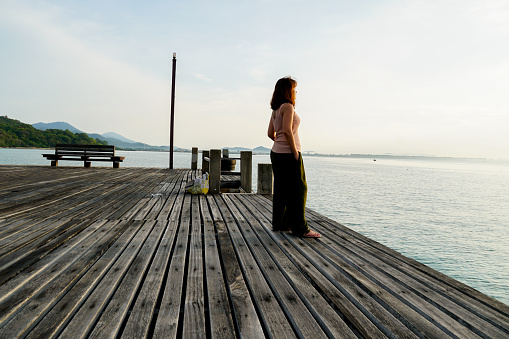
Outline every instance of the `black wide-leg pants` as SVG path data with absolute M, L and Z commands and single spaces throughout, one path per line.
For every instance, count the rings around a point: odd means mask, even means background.
M 274 231 L 286 230 L 290 229 L 294 235 L 300 236 L 310 231 L 305 216 L 305 210 L 307 194 L 307 186 L 303 162 L 301 153 L 299 151 L 299 160 L 295 160 L 293 153 L 279 153 L 271 152 L 271 159 L 274 178 L 273 205 L 273 216 L 272 223 Z

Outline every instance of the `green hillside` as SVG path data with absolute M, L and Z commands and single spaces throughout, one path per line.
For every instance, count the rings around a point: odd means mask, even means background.
M 91 138 L 85 133 L 73 133 L 68 130 L 49 129 L 44 131 L 39 130 L 28 124 L 23 123 L 17 120 L 11 119 L 6 116 L 0 116 L 0 147 L 23 147 L 42 148 L 55 147 L 55 144 L 61 143 L 66 144 L 104 145 L 109 144 L 105 141 Z

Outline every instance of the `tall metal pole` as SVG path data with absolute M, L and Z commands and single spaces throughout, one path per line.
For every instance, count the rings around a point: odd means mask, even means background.
M 175 91 L 175 87 L 176 65 L 176 54 L 174 51 L 173 55 L 172 66 L 172 79 L 171 100 L 171 108 L 170 129 L 170 159 L 169 168 L 173 170 L 173 150 L 174 144 L 173 146 L 174 134 L 174 111 Z

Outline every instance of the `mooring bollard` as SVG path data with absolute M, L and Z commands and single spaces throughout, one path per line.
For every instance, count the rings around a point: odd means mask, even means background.
M 202 152 L 202 174 L 211 172 L 210 171 L 210 165 L 209 167 L 210 161 L 210 152 L 205 150 L 203 151 Z
M 241 164 L 241 188 L 247 193 L 251 193 L 252 191 L 252 152 L 250 151 L 242 151 L 240 152 Z
M 221 169 L 221 149 L 210 149 L 209 178 L 209 194 L 220 194 Z
M 223 156 L 221 160 L 221 171 L 224 172 L 230 172 L 235 170 L 236 164 L 236 160 L 229 157 L 229 149 L 226 148 L 222 150 L 222 152 Z
M 198 148 L 194 147 L 192 149 L 192 157 L 191 166 L 191 170 L 197 170 L 198 162 Z
M 257 194 L 273 194 L 273 179 L 272 164 L 263 164 L 259 163 L 258 166 Z

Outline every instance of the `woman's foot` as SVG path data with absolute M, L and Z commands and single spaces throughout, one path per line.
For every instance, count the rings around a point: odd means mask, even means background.
M 308 238 L 320 238 L 321 236 L 321 234 L 312 230 L 310 230 L 310 231 L 302 235 L 301 237 Z

